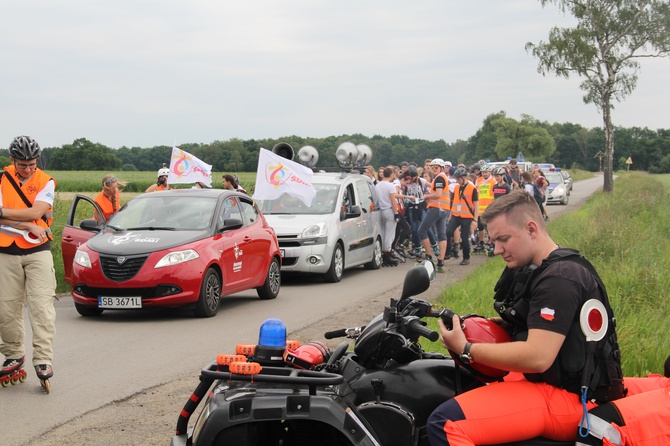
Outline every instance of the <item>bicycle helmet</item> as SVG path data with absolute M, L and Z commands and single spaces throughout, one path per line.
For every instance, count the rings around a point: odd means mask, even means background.
M 452 163 L 449 161 L 445 161 L 444 163 L 445 167 L 452 167 Z
M 481 165 L 480 165 L 477 163 L 473 165 L 470 170 L 472 171 L 470 172 L 475 172 L 476 170 L 481 171 Z
M 40 157 L 41 153 L 41 149 L 38 143 L 33 138 L 23 135 L 21 136 L 17 136 L 12 142 L 9 147 L 9 156 L 16 160 L 32 160 Z
M 407 174 L 408 172 L 411 177 L 417 177 L 418 175 L 418 171 L 417 167 L 413 165 L 409 165 L 406 172 Z
M 432 166 L 436 166 L 443 167 L 445 166 L 445 162 L 441 159 L 440 158 L 436 158 L 432 160 L 430 164 Z
M 493 168 L 489 165 L 486 164 L 482 166 L 481 169 L 482 172 L 489 171 L 489 173 L 492 169 Z
M 166 176 L 168 176 L 170 172 L 168 168 L 164 167 L 160 169 L 159 169 L 157 173 L 157 177 Z
M 452 176 L 455 178 L 467 177 L 468 173 L 468 172 L 465 168 L 461 167 L 459 169 L 458 167 Z
M 492 171 L 493 175 L 504 175 L 505 173 L 505 171 L 503 167 L 497 167 Z

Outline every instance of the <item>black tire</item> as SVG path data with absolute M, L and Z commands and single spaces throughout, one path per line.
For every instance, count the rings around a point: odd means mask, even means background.
M 195 305 L 194 312 L 197 317 L 213 317 L 218 311 L 221 298 L 221 279 L 217 271 L 210 267 L 207 271 L 202 281 L 199 298 Z
M 104 310 L 97 307 L 83 305 L 75 302 L 74 304 L 77 311 L 81 316 L 88 317 L 96 317 L 101 315 Z
M 263 286 L 257 288 L 257 293 L 260 299 L 265 300 L 275 299 L 279 294 L 281 283 L 281 275 L 279 262 L 277 258 L 273 258 L 269 266 Z
M 372 260 L 364 265 L 365 269 L 370 270 L 376 270 L 381 268 L 382 264 L 382 249 L 381 240 L 379 237 L 375 242 L 373 253 L 373 257 Z
M 560 202 L 561 205 L 567 205 L 569 201 L 569 195 L 566 193 L 564 196 L 564 197 Z
M 324 274 L 323 278 L 325 282 L 330 283 L 336 283 L 341 281 L 343 275 L 344 267 L 344 254 L 341 243 L 337 243 L 334 249 L 330 267 L 328 271 Z

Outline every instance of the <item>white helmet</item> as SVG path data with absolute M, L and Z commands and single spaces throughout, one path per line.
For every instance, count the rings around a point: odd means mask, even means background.
M 444 164 L 445 167 L 452 167 L 452 163 L 449 161 L 445 161 Z
M 445 166 L 445 162 L 441 159 L 440 158 L 436 158 L 431 161 L 430 165 L 432 166 L 436 165 L 435 166 L 443 167 Z
M 170 175 L 169 174 L 169 169 L 164 167 L 160 169 L 159 169 L 157 173 L 157 177 L 166 176 Z

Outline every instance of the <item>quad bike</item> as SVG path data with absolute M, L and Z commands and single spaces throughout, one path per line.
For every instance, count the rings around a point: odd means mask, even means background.
M 236 355 L 221 355 L 201 371 L 199 384 L 180 413 L 172 445 L 279 445 L 294 446 L 313 445 L 342 446 L 428 445 L 425 425 L 429 416 L 438 405 L 460 393 L 486 384 L 476 370 L 467 369 L 448 356 L 424 351 L 418 342 L 420 335 L 436 342 L 438 333 L 426 327 L 423 318 L 439 316 L 450 323 L 454 313 L 447 309 L 437 310 L 428 302 L 413 297 L 427 290 L 436 272 L 431 262 L 425 261 L 407 271 L 400 299 L 392 299 L 389 305 L 365 327 L 349 328 L 326 333 L 326 338 L 345 337 L 355 339 L 353 351 L 348 351 L 348 341 L 331 350 L 320 342 L 311 342 L 300 346 L 287 344 L 275 319 L 261 327 L 258 346 L 238 346 Z M 572 444 L 538 438 L 506 446 L 554 446 Z M 204 405 L 192 430 L 188 429 L 189 419 L 205 396 Z M 496 369 L 484 373 L 489 379 Z

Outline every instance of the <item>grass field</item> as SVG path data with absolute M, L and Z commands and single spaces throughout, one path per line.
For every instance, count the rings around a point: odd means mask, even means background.
M 670 236 L 670 175 L 652 175 L 620 172 L 612 194 L 597 193 L 579 210 L 554 219 L 547 225 L 553 240 L 563 246 L 578 249 L 596 268 L 606 286 L 617 320 L 617 331 L 622 352 L 624 373 L 628 376 L 642 376 L 648 373 L 662 373 L 664 362 L 670 352 L 670 330 L 666 327 L 670 312 L 670 300 L 666 295 L 670 289 Z M 461 282 L 444 290 L 441 298 L 435 305 L 450 308 L 459 314 L 474 313 L 489 317 L 493 315 L 493 289 L 504 267 L 503 259 L 495 258 L 487 262 Z M 444 350 L 440 343 L 425 343 L 428 351 Z M 428 325 L 435 329 L 437 325 L 432 319 Z

